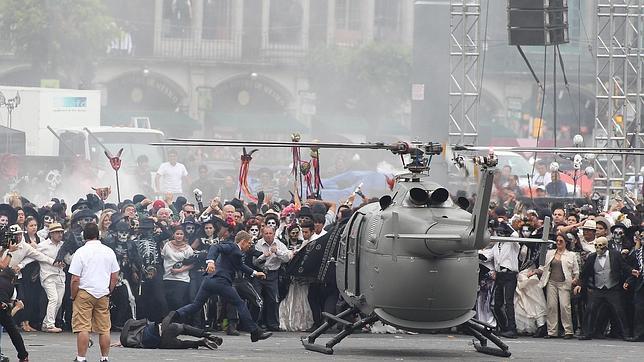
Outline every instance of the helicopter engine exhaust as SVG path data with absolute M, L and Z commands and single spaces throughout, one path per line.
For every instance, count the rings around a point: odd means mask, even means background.
M 410 189 L 409 194 L 409 201 L 413 204 L 418 206 L 427 205 L 438 205 L 444 203 L 449 197 L 449 193 L 447 189 L 440 187 L 430 192 L 424 189 L 415 187 Z
M 436 189 L 431 193 L 429 200 L 430 205 L 436 205 L 444 203 L 449 197 L 449 193 L 447 189 L 441 187 Z
M 409 201 L 415 205 L 424 205 L 428 203 L 430 199 L 430 197 L 427 191 L 421 188 L 420 188 L 415 187 L 410 189 L 409 194 Z

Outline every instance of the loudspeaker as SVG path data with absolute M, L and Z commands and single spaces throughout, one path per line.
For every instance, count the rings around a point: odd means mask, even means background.
M 510 45 L 549 45 L 569 43 L 568 30 L 568 15 L 567 0 L 508 0 L 508 6 L 507 10 L 508 18 L 508 36 Z

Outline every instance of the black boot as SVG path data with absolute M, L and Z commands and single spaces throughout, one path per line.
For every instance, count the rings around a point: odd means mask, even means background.
M 229 322 L 226 333 L 231 336 L 239 336 L 240 334 L 238 330 L 237 329 L 237 322 L 230 322 L 229 320 Z
M 251 333 L 251 342 L 255 342 L 269 338 L 272 334 L 271 332 L 267 332 L 260 328 L 258 328 L 258 329 L 252 332 Z
M 546 326 L 547 325 L 543 325 L 539 327 L 538 327 L 533 336 L 535 338 L 541 338 L 545 337 L 547 333 Z

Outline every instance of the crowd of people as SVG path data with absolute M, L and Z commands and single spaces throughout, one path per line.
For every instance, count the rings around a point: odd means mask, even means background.
M 644 204 L 626 204 L 621 196 L 613 197 L 607 210 L 602 210 L 590 200 L 580 206 L 571 202 L 575 199 L 555 200 L 527 199 L 519 200 L 511 193 L 505 193 L 499 188 L 498 199 L 491 203 L 489 214 L 491 234 L 528 238 L 542 238 L 544 230 L 544 221 L 547 216 L 552 219 L 549 239 L 555 242 L 553 247 L 543 249 L 536 243 L 497 242 L 480 251 L 480 287 L 477 305 L 478 318 L 496 326 L 504 337 L 515 338 L 519 335 L 532 335 L 536 337 L 572 339 L 575 335 L 581 340 L 610 337 L 639 342 L 644 338 L 644 267 L 641 244 L 644 239 Z
M 200 289 L 208 272 L 214 270 L 208 252 L 217 249 L 215 255 L 232 252 L 213 246 L 236 243 L 242 251 L 243 273 L 234 273 L 230 281 L 248 309 L 252 321 L 263 331 L 312 331 L 322 324 L 322 311 L 335 312 L 339 296 L 333 280 L 321 281 L 287 268 L 295 257 L 363 204 L 376 201 L 359 193 L 339 202 L 310 199 L 300 202 L 276 197 L 278 180 L 262 179 L 256 201 L 247 201 L 229 194 L 202 199 L 204 192 L 184 193 L 187 173 L 174 154 L 157 172 L 156 189 L 165 190 L 163 201 L 151 195 L 137 194 L 117 204 L 108 202 L 104 189 L 88 195 L 69 206 L 55 198 L 44 205 L 34 205 L 21 195 L 11 194 L 0 208 L 0 237 L 11 240 L 2 244 L 4 251 L 0 266 L 18 279 L 15 295 L 3 296 L 0 317 L 22 360 L 27 360 L 26 350 L 17 341 L 18 329 L 7 328 L 10 319 L 24 332 L 42 331 L 55 334 L 72 329 L 71 276 L 68 270 L 76 251 L 85 244 L 83 230 L 90 224 L 97 224 L 100 242 L 114 251 L 118 265 L 118 278 L 109 298 L 111 328 L 129 335 L 140 332 L 139 347 L 160 347 L 159 342 L 147 343 L 143 332 L 150 322 L 152 332 L 170 328 L 163 320 L 174 311 L 180 311 L 181 331 L 206 338 L 202 344 L 172 342 L 172 348 L 217 347 L 208 342 L 207 331 L 223 331 L 229 335 L 239 335 L 239 330 L 248 330 L 247 316 L 231 298 L 204 298 Z M 557 337 L 586 339 L 607 336 L 636 340 L 644 338 L 644 267 L 641 242 L 644 237 L 644 206 L 626 205 L 621 198 L 614 199 L 609 209 L 602 211 L 589 205 L 578 207 L 569 204 L 526 202 L 513 197 L 501 174 L 496 183 L 497 200 L 490 205 L 490 230 L 492 234 L 540 239 L 545 216 L 551 216 L 553 224 L 550 237 L 556 244 L 545 252 L 538 244 L 501 242 L 480 251 L 481 264 L 479 297 L 475 307 L 479 319 L 497 326 L 501 335 L 511 339 L 522 333 L 551 338 Z M 190 307 L 195 299 L 205 306 Z M 216 188 L 204 183 L 213 192 Z M 144 319 L 144 324 L 132 323 Z

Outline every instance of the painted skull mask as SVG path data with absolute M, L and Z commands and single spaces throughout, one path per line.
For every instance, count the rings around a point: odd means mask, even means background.
M 603 256 L 606 251 L 608 248 L 608 239 L 604 237 L 600 237 L 595 240 L 595 246 L 596 252 L 598 256 Z
M 249 233 L 254 237 L 252 238 L 257 238 L 259 235 L 259 227 L 258 225 L 254 225 L 249 228 Z M 270 220 L 273 221 L 275 220 Z

